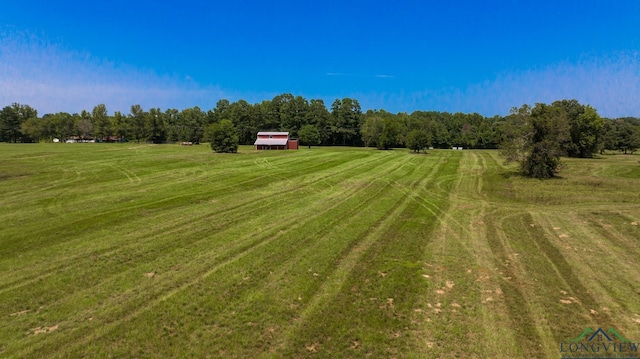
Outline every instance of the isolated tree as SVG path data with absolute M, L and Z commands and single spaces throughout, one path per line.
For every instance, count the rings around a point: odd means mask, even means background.
M 308 146 L 309 149 L 313 145 L 318 145 L 321 140 L 321 136 L 319 130 L 313 125 L 305 125 L 299 130 L 298 136 L 302 144 Z
M 103 138 L 111 135 L 111 124 L 105 104 L 99 104 L 93 108 L 90 119 L 93 126 L 93 133 L 97 140 L 97 141 L 101 141 Z
M 406 147 L 414 151 L 415 153 L 419 153 L 421 150 L 425 150 L 430 144 L 431 140 L 431 136 L 427 131 L 423 130 L 412 130 L 407 134 L 406 143 Z
M 560 156 L 564 154 L 564 148 L 570 139 L 569 126 L 564 110 L 560 108 L 538 103 L 533 109 L 526 105 L 519 109 L 517 108 L 512 109 L 512 113 L 510 127 L 506 133 L 506 137 L 500 152 L 508 162 L 514 161 L 519 163 L 521 173 L 526 176 L 540 179 L 553 177 L 557 172 L 561 163 Z
M 591 157 L 597 152 L 598 146 L 598 142 L 602 140 L 601 138 L 604 125 L 604 120 L 600 117 L 595 109 L 588 105 L 582 105 L 576 100 L 563 100 L 553 102 L 552 106 L 563 109 L 570 127 L 570 140 L 565 147 L 565 151 L 569 157 L 578 157 L 582 158 Z
M 222 153 L 236 153 L 237 151 L 239 139 L 235 127 L 231 121 L 225 119 L 211 125 L 211 147 L 215 152 Z

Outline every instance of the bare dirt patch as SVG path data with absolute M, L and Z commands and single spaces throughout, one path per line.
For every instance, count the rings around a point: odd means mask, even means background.
M 22 316 L 28 313 L 31 310 L 22 310 L 24 311 L 14 312 L 16 313 L 11 313 L 10 316 Z
M 44 326 L 42 327 L 37 327 L 32 329 L 34 335 L 45 333 L 49 333 L 54 331 L 58 329 L 59 327 L 60 326 L 56 324 L 56 325 L 49 327 Z

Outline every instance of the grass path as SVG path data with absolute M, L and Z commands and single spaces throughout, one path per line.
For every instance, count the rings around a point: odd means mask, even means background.
M 640 338 L 640 276 L 639 272 L 640 170 L 633 156 L 567 162 L 562 178 L 545 182 L 515 177 L 494 151 L 434 151 L 428 155 L 414 155 L 404 151 L 331 148 L 261 153 L 245 147 L 238 155 L 216 155 L 203 146 L 89 145 L 28 145 L 0 145 L 4 165 L 0 170 L 0 292 L 0 357 L 387 357 L 558 358 L 558 342 L 578 336 L 586 327 L 614 327 L 627 338 Z

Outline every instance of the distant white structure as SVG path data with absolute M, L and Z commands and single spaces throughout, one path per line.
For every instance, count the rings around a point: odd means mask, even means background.
M 60 141 L 60 139 L 56 138 L 54 138 L 53 141 L 53 143 L 59 143 Z

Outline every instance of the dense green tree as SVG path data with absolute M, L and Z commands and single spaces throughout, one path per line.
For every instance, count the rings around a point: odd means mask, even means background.
M 167 141 L 173 142 L 182 141 L 187 141 L 185 140 L 181 140 L 183 133 L 181 133 L 180 112 L 176 109 L 167 109 L 164 113 L 164 117 L 166 124 Z
M 131 105 L 131 110 L 129 122 L 131 127 L 131 134 L 132 138 L 138 142 L 142 141 L 146 141 L 148 137 L 146 121 L 146 113 L 139 104 Z
M 633 125 L 633 121 L 629 119 L 619 119 L 612 121 L 608 120 L 603 131 L 603 149 L 619 151 L 626 154 L 636 152 L 639 147 L 640 149 L 640 125 Z
M 320 131 L 313 125 L 309 124 L 303 126 L 300 130 L 298 134 L 299 139 L 303 145 L 307 145 L 310 149 L 312 145 L 316 145 L 320 144 L 321 138 Z
M 566 145 L 565 151 L 569 157 L 578 157 L 582 158 L 591 157 L 598 151 L 598 143 L 600 139 L 604 125 L 604 120 L 600 117 L 595 109 L 588 105 L 581 105 L 576 99 L 571 100 L 564 100 L 552 102 L 552 106 L 560 108 L 565 112 L 570 128 L 570 133 L 571 139 Z
M 47 121 L 47 119 L 30 118 L 21 124 L 21 129 L 20 131 L 23 137 L 24 138 L 28 138 L 30 141 L 37 142 L 41 139 L 47 137 L 46 130 L 47 126 L 43 126 L 43 122 Z
M 209 119 L 208 123 L 216 123 L 228 117 L 227 111 L 228 111 L 230 104 L 229 100 L 225 99 L 221 99 L 216 103 L 216 107 L 208 113 Z
M 238 146 L 238 136 L 235 127 L 231 121 L 225 119 L 211 125 L 213 127 L 210 129 L 211 137 L 211 146 L 213 151 L 225 153 L 236 153 Z
M 315 126 L 319 130 L 320 136 L 320 143 L 324 143 L 328 141 L 329 137 L 329 132 L 328 130 L 330 125 L 331 115 L 327 109 L 323 100 L 319 99 L 310 99 L 309 109 L 307 113 L 306 124 L 310 124 Z
M 227 112 L 227 118 L 232 121 L 238 133 L 239 143 L 244 144 L 252 144 L 255 139 L 256 134 L 259 130 L 256 123 L 257 117 L 258 114 L 254 114 L 254 107 L 244 100 L 240 100 L 230 104 Z
M 336 98 L 331 107 L 330 136 L 331 145 L 359 145 L 360 141 L 359 132 L 359 127 L 363 117 L 360 105 L 357 100 L 349 98 L 344 98 L 341 100 Z
M 407 135 L 406 142 L 406 146 L 410 149 L 417 153 L 428 148 L 431 143 L 431 136 L 427 131 L 419 129 L 415 129 L 410 131 Z
M 65 140 L 72 136 L 78 135 L 78 129 L 75 122 L 74 118 L 71 114 L 63 112 L 55 113 L 51 118 L 53 123 L 55 127 L 55 136 L 61 140 Z
M 5 142 L 11 142 L 15 143 L 23 140 L 22 125 L 23 123 L 32 118 L 37 118 L 37 111 L 28 105 L 22 105 L 14 102 L 11 106 L 4 107 L 0 112 L 0 141 Z
M 282 102 L 280 108 L 280 129 L 283 131 L 289 132 L 292 137 L 298 137 L 298 131 L 306 124 L 307 116 L 309 109 L 309 104 L 307 100 L 300 96 L 293 97 L 293 95 L 287 94 L 289 96 L 286 101 Z
M 146 136 L 145 140 L 151 141 L 152 143 L 157 144 L 162 143 L 166 141 L 166 127 L 165 115 L 160 108 L 151 108 L 149 112 L 145 113 L 144 132 Z
M 80 115 L 76 118 L 77 122 L 76 126 L 79 132 L 79 136 L 83 139 L 88 139 L 92 137 L 94 128 L 93 127 L 93 123 L 91 118 L 91 114 L 85 110 L 83 110 Z
M 93 127 L 93 134 L 97 141 L 101 141 L 106 137 L 112 134 L 111 122 L 108 116 L 107 107 L 103 104 L 99 104 L 93 108 L 90 119 Z
M 360 132 L 363 141 L 366 147 L 377 146 L 379 142 L 382 132 L 384 125 L 384 121 L 383 114 L 376 110 L 368 110 L 364 116 L 364 120 L 361 127 Z
M 381 134 L 376 147 L 379 149 L 389 149 L 400 146 L 399 139 L 402 133 L 402 127 L 400 123 L 394 117 L 388 117 L 383 120 L 383 126 Z
M 206 113 L 197 106 L 185 109 L 178 113 L 176 118 L 174 120 L 173 132 L 177 138 L 177 141 L 199 143 L 202 139 L 204 133 L 204 129 L 208 121 Z M 176 115 L 172 111 L 170 115 Z
M 560 156 L 564 154 L 564 147 L 570 139 L 569 124 L 564 111 L 560 108 L 538 103 L 533 109 L 526 105 L 518 109 L 512 109 L 511 121 L 513 122 L 500 152 L 507 161 L 514 161 L 519 163 L 521 173 L 526 176 L 541 179 L 554 177 L 560 166 Z

